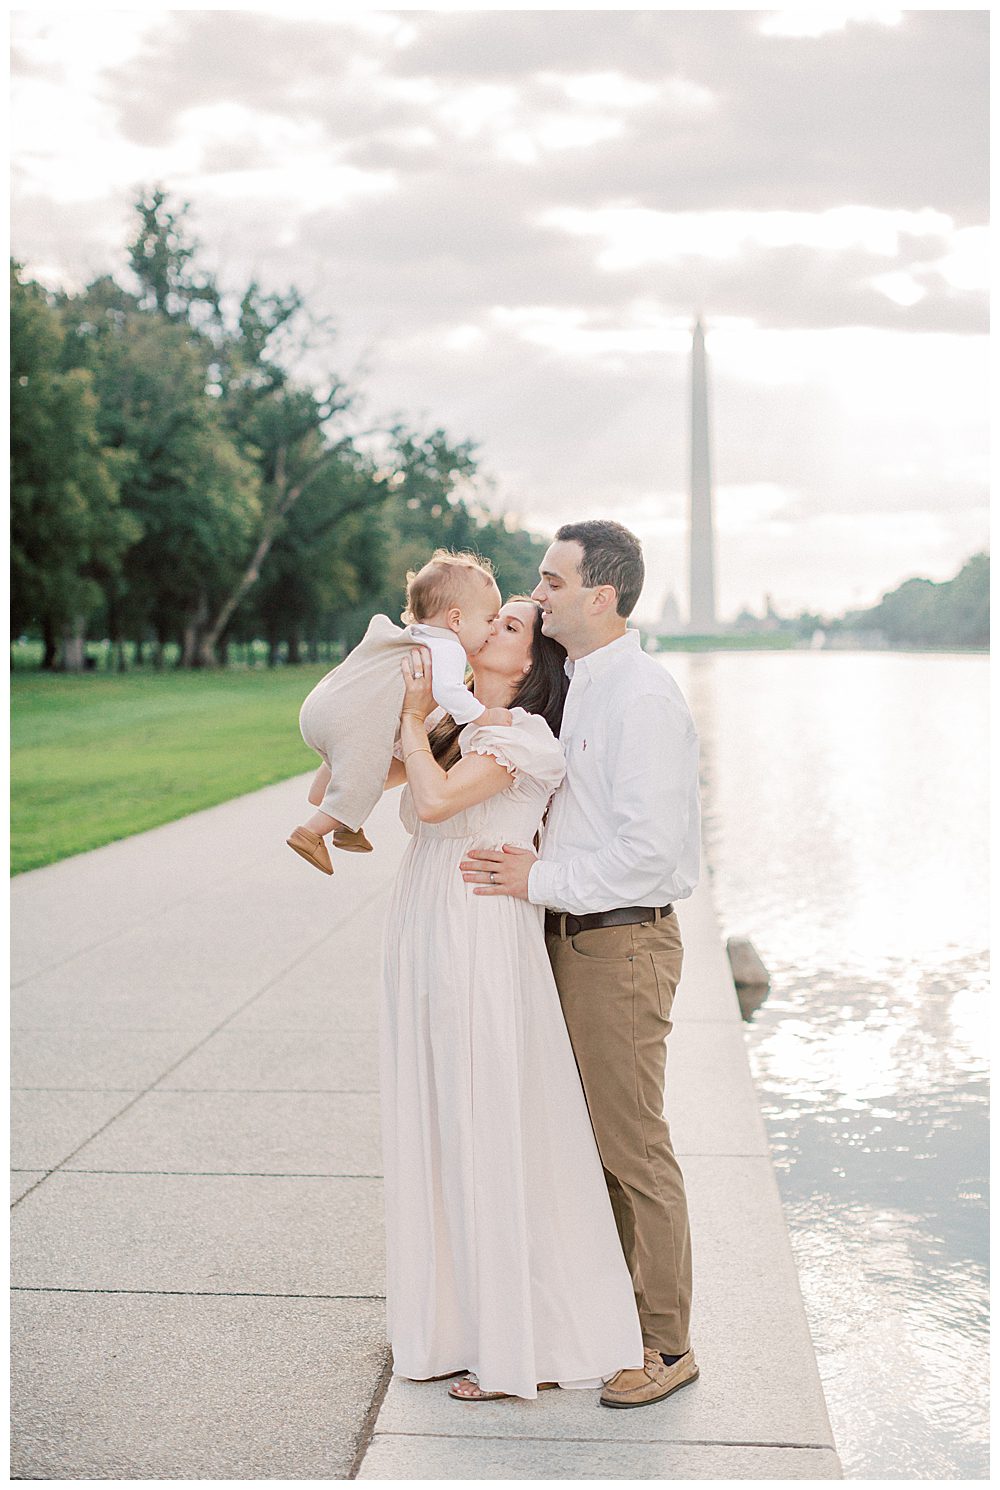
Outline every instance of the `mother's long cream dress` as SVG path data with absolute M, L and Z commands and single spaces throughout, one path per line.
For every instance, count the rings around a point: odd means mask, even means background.
M 565 773 L 564 753 L 543 718 L 515 708 L 511 727 L 467 726 L 460 735 L 461 750 L 490 754 L 511 772 L 511 785 L 494 797 L 439 824 L 420 823 L 405 787 L 400 814 L 412 837 L 398 873 L 387 915 L 381 1024 L 381 1099 L 388 1254 L 387 1316 L 396 1375 L 422 1379 L 464 1369 L 475 1373 L 481 1387 L 533 1399 L 540 1381 L 591 1387 L 623 1367 L 641 1367 L 644 1356 L 631 1279 L 623 1257 L 585 1100 L 544 943 L 541 908 L 506 896 L 476 896 L 462 879 L 458 865 L 470 847 L 530 846 L 549 797 Z

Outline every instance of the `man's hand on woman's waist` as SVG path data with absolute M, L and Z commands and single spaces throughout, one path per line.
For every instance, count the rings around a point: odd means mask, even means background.
M 471 850 L 459 866 L 464 881 L 474 887 L 474 893 L 486 895 L 505 895 L 528 900 L 528 875 L 537 858 L 532 850 L 505 844 L 501 850 Z

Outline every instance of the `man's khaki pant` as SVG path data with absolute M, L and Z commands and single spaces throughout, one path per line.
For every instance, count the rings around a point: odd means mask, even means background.
M 672 1355 L 688 1350 L 692 1285 L 690 1233 L 685 1188 L 663 1114 L 667 1034 L 671 1031 L 671 1007 L 681 971 L 683 949 L 675 913 L 653 922 L 585 931 L 572 938 L 549 932 L 547 946 L 588 1104 L 623 1250 L 630 1268 L 645 1345 Z

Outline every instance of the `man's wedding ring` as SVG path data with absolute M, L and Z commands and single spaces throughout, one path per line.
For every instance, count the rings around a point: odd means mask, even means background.
M 496 876 L 494 871 L 489 871 L 489 884 L 496 884 Z

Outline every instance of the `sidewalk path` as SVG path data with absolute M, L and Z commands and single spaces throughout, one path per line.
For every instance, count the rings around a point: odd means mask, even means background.
M 405 836 L 396 818 L 397 794 L 384 800 L 370 826 L 376 854 L 339 858 L 333 881 L 308 870 L 282 843 L 304 800 L 305 776 L 14 880 L 12 885 L 13 1475 L 25 1478 L 835 1478 L 840 1476 L 763 1129 L 749 1077 L 739 1016 L 709 897 L 701 893 L 681 914 L 689 953 L 670 1045 L 668 1112 L 691 1195 L 696 1275 L 696 1344 L 702 1379 L 662 1406 L 624 1414 L 599 1409 L 590 1394 L 546 1393 L 537 1403 L 466 1406 L 447 1400 L 443 1387 L 392 1382 L 385 1398 L 384 1283 L 375 1029 L 381 915 Z

